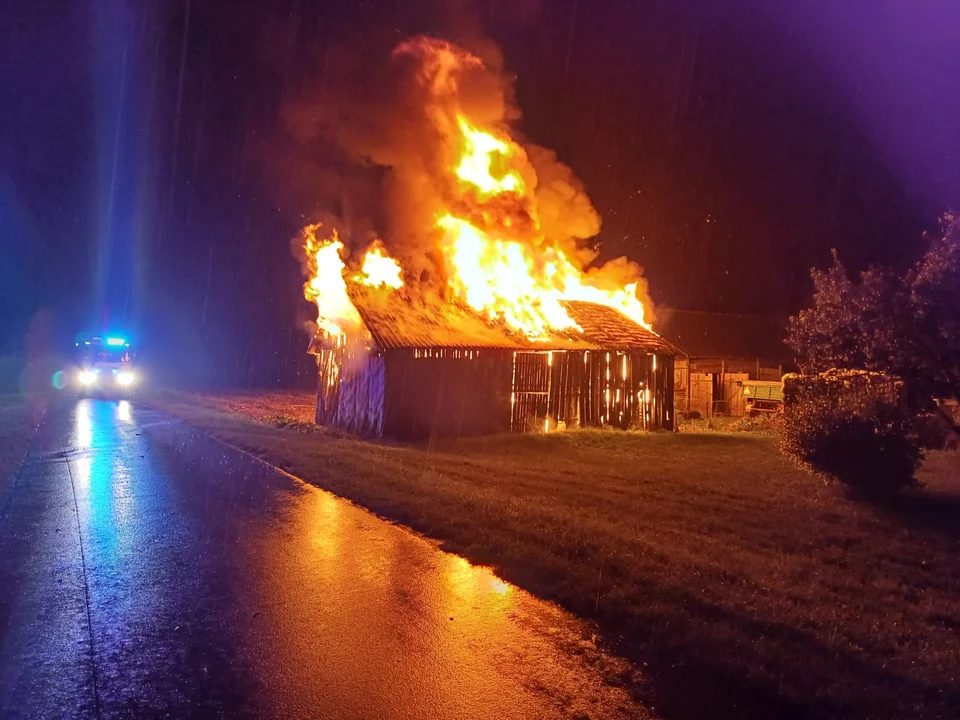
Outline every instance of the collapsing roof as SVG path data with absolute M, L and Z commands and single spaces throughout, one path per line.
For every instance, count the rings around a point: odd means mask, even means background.
M 584 301 L 561 301 L 570 316 L 583 332 L 573 328 L 535 340 L 511 331 L 505 324 L 491 322 L 472 310 L 456 303 L 411 301 L 400 294 L 371 291 L 353 285 L 349 291 L 351 299 L 375 342 L 381 349 L 402 348 L 442 348 L 527 350 L 632 350 L 669 355 L 680 354 L 678 350 L 654 332 L 639 325 L 614 308 Z

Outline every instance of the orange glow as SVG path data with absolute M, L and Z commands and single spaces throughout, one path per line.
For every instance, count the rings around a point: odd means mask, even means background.
M 470 306 L 493 320 L 503 320 L 512 328 L 532 337 L 544 336 L 550 329 L 576 328 L 575 324 L 559 302 L 560 298 L 557 293 L 544 286 L 534 269 L 537 263 L 533 249 L 520 242 L 508 239 L 494 239 L 465 220 L 448 214 L 438 219 L 438 225 L 446 231 L 440 248 L 447 263 L 450 284 L 455 293 Z M 546 273 L 553 274 L 552 268 Z
M 508 584 L 495 576 L 491 577 L 491 578 L 491 588 L 496 595 L 504 596 L 508 595 L 513 588 Z
M 402 275 L 402 269 L 396 260 L 388 256 L 379 245 L 373 245 L 365 254 L 361 269 L 361 274 L 358 278 L 359 282 L 372 287 L 388 287 L 397 289 L 403 286 Z
M 545 339 L 555 332 L 575 333 L 581 330 L 564 307 L 564 301 L 587 301 L 615 308 L 642 326 L 648 327 L 636 282 L 626 282 L 616 269 L 585 268 L 579 230 L 561 226 L 553 213 L 547 226 L 564 237 L 548 237 L 541 215 L 537 172 L 525 147 L 513 137 L 505 121 L 484 122 L 460 105 L 460 78 L 484 66 L 480 59 L 451 44 L 418 37 L 401 45 L 394 54 L 411 54 L 420 61 L 420 80 L 426 93 L 424 120 L 436 132 L 424 134 L 437 146 L 423 148 L 424 156 L 441 158 L 441 162 L 423 164 L 423 186 L 436 189 L 434 201 L 422 222 L 434 225 L 423 229 L 424 237 L 434 237 L 436 254 L 430 256 L 450 298 L 532 340 Z M 327 240 L 316 241 L 314 225 L 303 231 L 311 264 L 305 294 L 318 305 L 320 328 L 339 336 L 360 320 L 350 301 L 346 281 L 395 290 L 403 288 L 403 268 L 377 244 L 368 250 L 357 274 L 346 273 L 344 248 L 335 232 Z
M 361 318 L 348 294 L 347 269 L 344 259 L 345 248 L 335 229 L 328 237 L 317 237 L 322 225 L 314 224 L 304 228 L 302 233 L 309 277 L 304 286 L 305 297 L 316 304 L 318 309 L 317 325 L 319 329 L 338 344 L 344 342 L 348 335 L 365 336 Z M 402 286 L 401 269 L 396 260 L 387 255 L 381 246 L 375 243 L 364 255 L 360 272 L 352 277 L 354 281 L 372 287 L 398 288 Z
M 612 290 L 603 290 L 590 284 L 583 270 L 557 243 L 553 243 L 541 233 L 535 195 L 513 166 L 528 162 L 525 151 L 518 143 L 492 130 L 481 130 L 458 112 L 455 132 L 460 134 L 448 144 L 463 149 L 455 170 L 459 196 L 451 208 L 437 217 L 436 225 L 444 232 L 439 247 L 446 262 L 449 284 L 459 298 L 492 320 L 501 320 L 515 330 L 531 338 L 543 337 L 551 331 L 579 329 L 561 304 L 562 300 L 584 300 L 614 307 L 644 326 L 643 306 L 636 294 L 636 283 Z
M 461 180 L 474 186 L 483 193 L 489 195 L 511 192 L 522 192 L 524 188 L 523 180 L 516 171 L 507 170 L 497 177 L 493 175 L 494 169 L 497 165 L 503 165 L 515 151 L 507 141 L 498 139 L 493 135 L 478 129 L 462 116 L 458 116 L 457 120 L 462 138 L 464 150 L 455 173 Z
M 317 239 L 317 232 L 322 226 L 316 224 L 304 227 L 303 234 L 310 276 L 304 287 L 305 296 L 318 305 L 318 324 L 319 329 L 338 342 L 342 342 L 349 327 L 358 328 L 363 326 L 360 316 L 348 295 L 344 273 L 346 269 L 342 257 L 344 246 L 334 229 L 330 237 Z
M 528 163 L 526 153 L 518 143 L 494 130 L 483 131 L 457 112 L 454 132 L 460 136 L 449 139 L 449 146 L 463 148 L 453 174 L 458 182 L 450 183 L 459 195 L 447 210 L 437 216 L 436 225 L 443 233 L 439 248 L 445 260 L 449 284 L 458 298 L 492 320 L 499 320 L 530 338 L 544 337 L 551 331 L 580 329 L 560 303 L 565 300 L 589 301 L 614 307 L 645 327 L 644 307 L 636 295 L 637 283 L 607 291 L 589 283 L 585 271 L 559 246 L 541 233 L 534 189 L 527 186 L 515 165 Z

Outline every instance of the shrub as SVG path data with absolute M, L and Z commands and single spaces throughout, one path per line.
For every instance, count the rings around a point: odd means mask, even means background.
M 926 450 L 939 450 L 949 446 L 955 434 L 952 423 L 939 411 L 919 414 L 914 420 L 913 425 L 914 432 L 917 436 L 922 448 Z
M 835 385 L 825 392 L 821 383 L 815 392 L 812 386 L 799 394 L 785 409 L 778 431 L 780 449 L 816 471 L 834 477 L 864 495 L 887 495 L 918 484 L 914 476 L 922 458 L 922 452 L 911 414 L 895 399 L 885 396 L 851 392 Z

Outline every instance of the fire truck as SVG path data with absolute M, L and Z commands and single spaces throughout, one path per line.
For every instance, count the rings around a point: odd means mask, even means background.
M 120 335 L 109 335 L 105 336 L 82 334 L 77 336 L 75 343 L 76 365 L 73 381 L 74 386 L 83 394 L 118 394 L 127 395 L 136 387 L 139 377 L 134 363 L 135 354 L 128 339 Z

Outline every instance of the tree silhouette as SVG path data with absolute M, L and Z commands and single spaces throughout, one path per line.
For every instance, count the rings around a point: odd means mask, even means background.
M 826 270 L 811 270 L 815 290 L 811 306 L 790 319 L 787 343 L 797 352 L 804 373 L 819 373 L 831 369 L 866 370 L 885 373 L 900 379 L 904 382 L 904 401 L 912 412 L 921 413 L 940 407 L 938 400 L 960 399 L 960 215 L 948 213 L 941 218 L 939 235 L 926 234 L 927 249 L 918 263 L 903 274 L 877 268 L 868 269 L 852 280 L 834 252 L 834 265 Z M 960 430 L 953 418 L 944 413 L 945 418 L 955 430 Z

